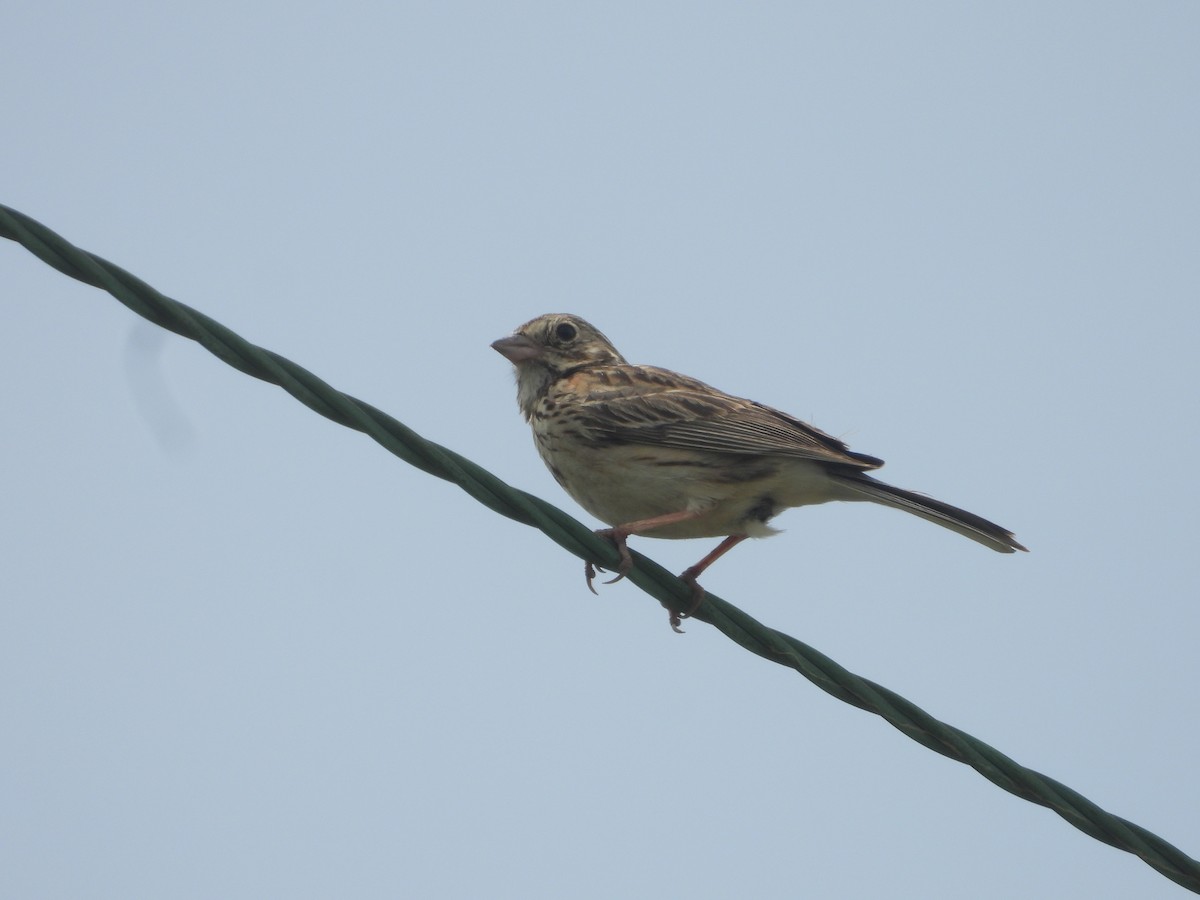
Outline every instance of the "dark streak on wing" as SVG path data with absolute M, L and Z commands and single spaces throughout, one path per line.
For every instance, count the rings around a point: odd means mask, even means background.
M 767 455 L 800 458 L 843 465 L 858 471 L 878 468 L 884 461 L 874 457 L 850 451 L 843 442 L 787 414 L 755 402 L 727 395 L 693 379 L 653 367 L 619 366 L 591 370 L 601 384 L 621 387 L 611 390 L 600 388 L 588 392 L 577 411 L 578 423 L 594 441 L 612 444 L 644 444 L 728 454 Z

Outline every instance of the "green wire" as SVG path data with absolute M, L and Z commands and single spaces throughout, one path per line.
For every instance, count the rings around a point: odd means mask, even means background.
M 133 311 L 164 328 L 195 341 L 241 372 L 277 385 L 318 414 L 366 434 L 402 460 L 426 472 L 454 483 L 493 511 L 539 529 L 574 556 L 614 569 L 618 561 L 613 545 L 558 508 L 509 485 L 465 457 L 425 439 L 385 413 L 336 389 L 288 359 L 252 344 L 209 317 L 166 296 L 119 267 L 78 248 L 38 222 L 0 204 L 0 235 L 19 243 L 50 266 L 71 277 L 107 291 Z M 854 674 L 801 641 L 767 627 L 710 592 L 692 618 L 709 624 L 744 648 L 768 660 L 792 668 L 835 698 L 881 716 L 904 734 L 928 748 L 967 765 L 1006 791 L 1051 809 L 1088 836 L 1134 854 L 1179 885 L 1200 894 L 1200 863 L 1146 829 L 1104 810 L 1061 783 L 1022 766 L 985 743 L 937 719 L 892 691 Z M 628 578 L 668 609 L 685 609 L 690 605 L 691 589 L 667 570 L 633 550 L 635 565 Z

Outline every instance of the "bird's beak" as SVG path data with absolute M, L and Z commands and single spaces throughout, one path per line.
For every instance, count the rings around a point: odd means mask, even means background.
M 522 334 L 516 334 L 494 341 L 490 346 L 513 363 L 516 364 L 539 357 L 542 352 L 542 348 L 530 338 Z

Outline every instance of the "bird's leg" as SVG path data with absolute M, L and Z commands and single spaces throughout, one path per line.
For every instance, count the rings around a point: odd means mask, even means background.
M 696 518 L 707 513 L 705 508 L 693 510 L 686 510 L 636 521 L 596 531 L 597 536 L 609 539 L 615 546 L 620 556 L 616 577 L 605 582 L 607 584 L 615 583 L 625 577 L 632 567 L 632 560 L 626 542 L 627 537 L 634 534 L 641 534 L 661 527 Z M 595 565 L 589 561 L 585 565 L 585 575 L 589 589 L 596 593 L 592 583 L 595 576 Z
M 697 581 L 698 577 L 719 558 L 749 536 L 745 534 L 735 534 L 727 537 L 716 547 L 696 564 L 690 567 L 680 574 L 680 578 L 692 588 L 692 604 L 686 612 L 682 613 L 672 612 L 670 621 L 673 629 L 677 632 L 681 632 L 680 624 L 682 618 L 688 618 L 697 611 L 702 602 L 705 595 L 705 590 Z

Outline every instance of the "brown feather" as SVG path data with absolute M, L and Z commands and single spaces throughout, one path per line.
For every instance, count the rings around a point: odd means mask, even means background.
M 578 425 L 597 443 L 654 445 L 727 454 L 760 454 L 806 459 L 843 465 L 857 471 L 879 468 L 884 462 L 875 457 L 850 451 L 842 441 L 771 407 L 723 393 L 695 379 L 655 367 L 624 365 L 609 367 L 592 367 L 587 370 L 590 390 L 582 392 L 576 411 Z

